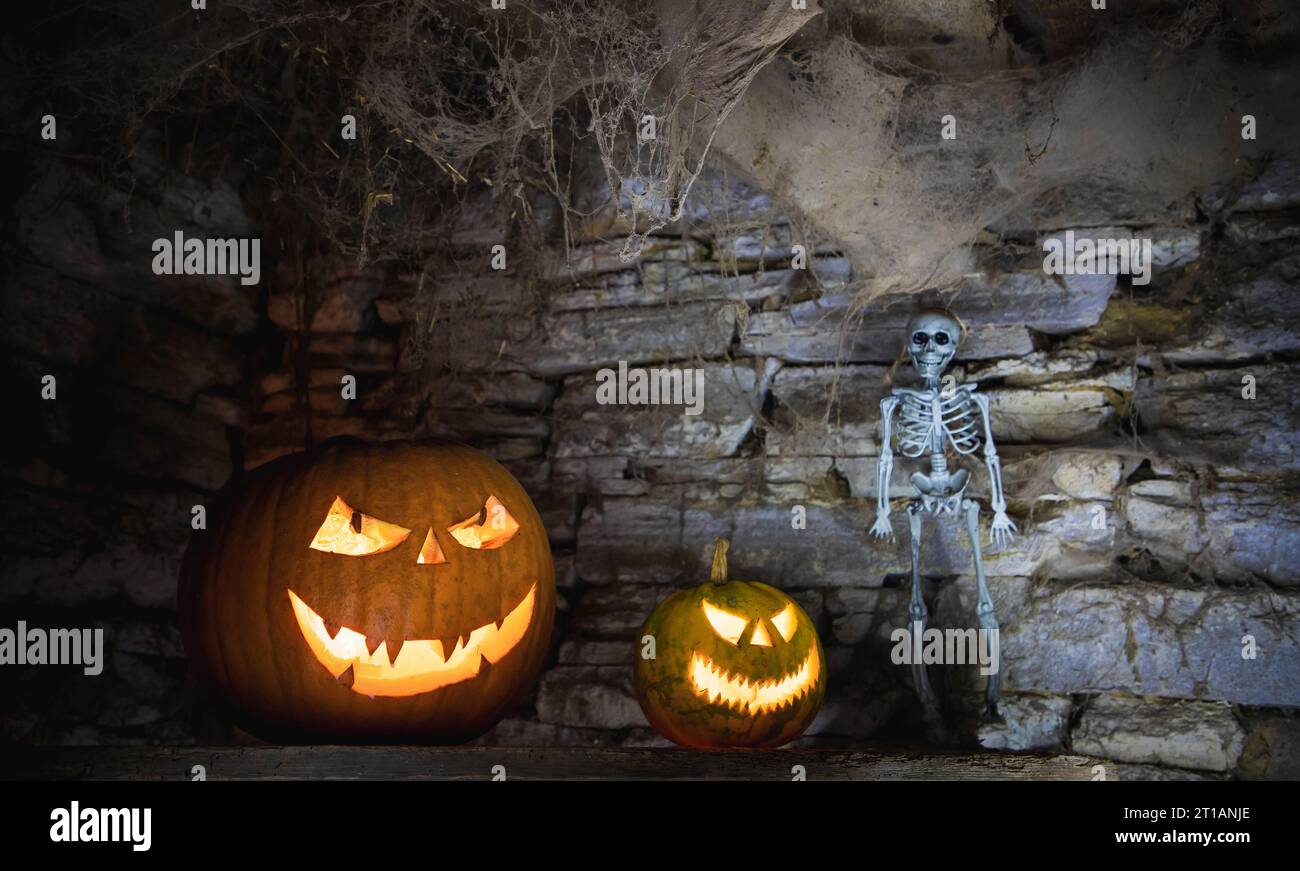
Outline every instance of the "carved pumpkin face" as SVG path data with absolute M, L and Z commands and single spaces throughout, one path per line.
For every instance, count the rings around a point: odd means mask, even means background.
M 528 496 L 508 472 L 484 454 L 458 444 L 430 443 L 336 443 L 259 468 L 222 500 L 210 529 L 195 532 L 183 566 L 179 601 L 183 638 L 195 672 L 213 686 L 255 732 L 281 736 L 343 740 L 465 740 L 489 729 L 534 681 L 545 656 L 554 615 L 553 566 L 544 528 Z
M 695 747 L 777 747 L 800 735 L 815 718 L 825 692 L 825 659 L 814 625 L 800 606 L 781 591 L 763 583 L 727 580 L 725 540 L 716 545 L 712 580 L 698 587 L 676 592 L 659 604 L 646 622 L 641 636 L 654 638 L 654 658 L 638 657 L 636 671 L 636 690 L 641 707 L 656 730 L 680 745 Z

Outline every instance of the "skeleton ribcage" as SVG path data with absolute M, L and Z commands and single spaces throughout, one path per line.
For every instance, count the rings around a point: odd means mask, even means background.
M 967 455 L 977 450 L 981 443 L 978 433 L 980 419 L 974 403 L 965 391 L 959 391 L 946 398 L 934 391 L 925 391 L 921 395 L 903 394 L 899 410 L 898 439 L 900 453 L 910 458 L 915 458 L 931 452 L 943 452 L 946 443 L 951 443 L 958 454 Z

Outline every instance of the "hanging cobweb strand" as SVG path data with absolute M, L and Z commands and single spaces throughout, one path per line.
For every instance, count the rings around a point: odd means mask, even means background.
M 761 9 L 752 5 L 720 4 L 704 8 L 668 0 L 660 4 L 654 35 L 648 32 L 646 19 L 597 38 L 609 49 L 598 56 L 606 76 L 585 91 L 600 156 L 618 216 L 629 223 L 631 229 L 619 254 L 622 263 L 637 259 L 650 235 L 680 219 L 691 187 L 700 175 L 716 134 L 760 70 L 774 58 L 779 47 L 809 18 L 789 15 L 782 3 L 769 3 Z M 653 136 L 643 135 L 646 122 L 654 124 Z

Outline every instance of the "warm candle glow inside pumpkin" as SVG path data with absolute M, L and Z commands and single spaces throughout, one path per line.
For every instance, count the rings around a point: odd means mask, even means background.
M 519 524 L 509 513 L 501 502 L 494 496 L 489 496 L 486 502 L 484 511 L 448 528 L 448 532 L 464 547 L 475 549 L 495 549 L 507 543 L 519 530 Z M 480 516 L 484 517 L 484 522 L 478 523 Z
M 797 700 L 812 690 L 819 677 L 821 665 L 815 644 L 798 669 L 778 679 L 754 682 L 743 676 L 729 673 L 717 665 L 706 656 L 697 652 L 692 658 L 690 668 L 690 680 L 697 694 L 706 698 L 712 703 L 725 705 L 744 713 L 755 715 L 774 711 Z
M 365 635 L 344 626 L 332 638 L 321 616 L 301 600 L 291 589 L 288 593 L 301 633 L 318 661 L 337 679 L 350 669 L 353 673 L 352 691 L 363 695 L 397 697 L 427 692 L 477 676 L 483 658 L 493 665 L 505 657 L 526 634 L 533 617 L 536 589 L 536 584 L 498 626 L 490 623 L 473 630 L 467 639 L 462 637 L 452 651 L 446 651 L 441 640 L 410 640 L 403 642 L 394 659 L 389 654 L 387 640 L 372 647 Z
M 324 552 L 357 556 L 372 555 L 390 550 L 401 544 L 410 535 L 410 530 L 355 511 L 340 497 L 336 497 L 310 545 L 312 549 Z
M 792 601 L 781 611 L 771 618 L 771 622 L 784 640 L 789 642 L 794 635 L 797 628 L 797 616 L 795 612 L 795 606 Z
M 432 565 L 441 564 L 447 562 L 446 558 L 437 540 L 434 536 L 432 529 L 429 529 L 425 540 L 417 559 L 417 564 L 425 564 Z
M 717 635 L 732 644 L 737 645 L 748 623 L 748 618 L 741 616 L 735 615 L 716 607 L 705 601 L 702 606 L 705 617 Z

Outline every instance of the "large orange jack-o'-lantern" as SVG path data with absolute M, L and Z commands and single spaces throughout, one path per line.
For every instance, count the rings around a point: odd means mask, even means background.
M 544 661 L 555 616 L 554 570 L 546 533 L 535 508 L 518 482 L 494 460 L 466 446 L 441 442 L 367 444 L 338 442 L 258 468 L 224 494 L 208 530 L 196 531 L 183 561 L 179 592 L 181 632 L 193 671 L 228 703 L 242 724 L 257 735 L 293 740 L 460 742 L 490 729 L 534 681 Z
M 806 612 L 783 592 L 764 583 L 728 580 L 726 539 L 716 541 L 710 582 L 672 594 L 657 606 L 643 627 L 641 638 L 654 638 L 653 657 L 642 655 L 636 661 L 636 695 L 651 725 L 664 736 L 683 746 L 706 748 L 781 746 L 801 734 L 814 720 L 825 694 L 826 663 L 817 632 Z

